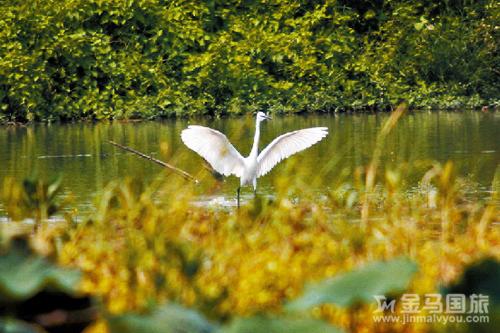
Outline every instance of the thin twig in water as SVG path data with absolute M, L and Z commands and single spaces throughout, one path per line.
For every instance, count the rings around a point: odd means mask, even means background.
M 153 157 L 149 155 L 140 152 L 134 149 L 117 143 L 113 141 L 109 140 L 108 142 L 113 145 L 117 147 L 127 151 L 135 154 L 143 158 L 151 161 L 175 172 L 180 175 L 186 179 L 193 181 L 196 183 L 199 183 L 199 181 L 189 173 L 163 161 L 156 159 Z

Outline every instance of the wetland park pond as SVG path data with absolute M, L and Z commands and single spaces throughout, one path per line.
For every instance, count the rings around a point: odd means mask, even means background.
M 249 153 L 253 139 L 254 127 L 253 116 L 216 119 L 193 119 L 135 122 L 114 122 L 63 124 L 37 124 L 24 127 L 0 127 L 0 181 L 9 176 L 21 180 L 34 172 L 46 179 L 63 175 L 63 194 L 72 194 L 74 206 L 82 216 L 91 212 L 95 194 L 110 181 L 130 176 L 151 181 L 166 171 L 157 165 L 110 145 L 107 141 L 112 140 L 173 164 L 178 167 L 198 176 L 205 174 L 202 159 L 181 143 L 180 132 L 190 124 L 198 124 L 211 127 L 224 133 L 244 157 Z M 410 191 L 418 189 L 417 185 L 432 161 L 445 162 L 449 160 L 454 162 L 458 176 L 467 180 L 469 194 L 476 198 L 487 198 L 492 190 L 492 182 L 500 161 L 500 113 L 466 112 L 434 112 L 410 112 L 403 116 L 387 139 L 382 156 L 382 163 L 392 168 L 405 168 L 405 183 Z M 321 192 L 342 172 L 353 173 L 356 168 L 365 165 L 370 161 L 375 145 L 377 134 L 388 114 L 341 114 L 337 115 L 277 116 L 270 121 L 263 123 L 260 144 L 261 150 L 277 136 L 286 132 L 306 127 L 325 126 L 329 128 L 329 136 L 317 145 L 292 157 L 288 162 L 279 164 L 271 173 L 258 180 L 258 193 L 266 195 L 273 195 L 272 178 L 280 175 L 290 162 L 300 165 L 301 170 L 300 177 L 316 191 Z M 235 205 L 236 177 L 229 177 L 215 190 L 204 191 L 202 183 L 197 203 L 208 204 Z M 320 181 L 307 181 L 316 177 L 318 171 L 327 168 L 328 172 L 323 173 Z M 247 187 L 242 198 L 247 200 L 253 195 L 251 189 Z M 6 214 L 0 203 L 0 220 L 6 220 Z M 169 172 L 169 177 L 177 177 Z

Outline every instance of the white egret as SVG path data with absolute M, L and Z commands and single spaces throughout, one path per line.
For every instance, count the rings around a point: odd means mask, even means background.
M 237 202 L 239 207 L 241 187 L 245 185 L 252 185 L 255 193 L 257 186 L 257 178 L 267 174 L 276 164 L 292 155 L 309 147 L 323 139 L 328 133 L 328 129 L 324 127 L 307 128 L 290 132 L 277 137 L 259 154 L 260 123 L 271 118 L 263 112 L 258 112 L 256 118 L 256 125 L 253 145 L 249 156 L 245 158 L 237 151 L 224 134 L 216 130 L 206 127 L 195 125 L 191 125 L 182 131 L 181 136 L 182 140 L 189 148 L 197 153 L 207 161 L 216 171 L 225 176 L 234 175 L 240 178 L 240 185 L 237 190 Z

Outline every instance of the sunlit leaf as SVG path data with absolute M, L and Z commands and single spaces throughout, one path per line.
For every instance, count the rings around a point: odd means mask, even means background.
M 214 326 L 198 313 L 196 311 L 187 309 L 179 305 L 172 304 L 168 304 L 162 306 L 147 314 L 127 314 L 109 317 L 108 321 L 111 333 L 134 333 L 138 332 L 145 333 L 180 333 L 184 332 L 195 333 L 207 333 L 214 332 Z
M 0 254 L 0 302 L 3 300 L 14 300 L 19 301 L 27 299 L 39 292 L 45 289 L 60 291 L 72 294 L 76 292 L 80 279 L 80 275 L 79 271 L 62 268 L 56 266 L 44 258 L 34 254 L 28 249 L 26 243 L 20 240 L 16 240 L 9 250 Z
M 300 333 L 304 332 L 311 333 L 340 333 L 343 331 L 321 320 L 309 319 L 275 318 L 268 318 L 261 316 L 246 318 L 238 318 L 220 330 L 220 333 Z
M 306 310 L 312 307 L 323 304 L 332 303 L 344 307 L 348 307 L 358 302 L 372 302 L 374 295 L 385 295 L 396 292 L 400 292 L 406 289 L 411 279 L 417 270 L 417 265 L 412 261 L 404 257 L 385 262 L 375 262 L 350 272 L 307 286 L 304 295 L 286 305 L 288 310 Z

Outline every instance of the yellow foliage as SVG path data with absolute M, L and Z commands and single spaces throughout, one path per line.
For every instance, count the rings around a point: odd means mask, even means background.
M 452 165 L 435 166 L 423 181 L 437 184 L 436 204 L 430 205 L 427 193 L 409 195 L 397 187 L 397 173 L 386 171 L 390 185 L 375 188 L 375 196 L 365 196 L 364 200 L 372 200 L 370 205 L 346 203 L 339 200 L 338 187 L 325 199 L 278 178 L 276 185 L 277 197 L 273 200 L 257 197 L 254 202 L 239 210 L 193 206 L 190 202 L 193 192 L 191 185 L 167 182 L 144 189 L 132 181 L 110 185 L 105 189 L 94 218 L 67 231 L 67 239 L 58 255 L 61 263 L 81 268 L 84 272 L 83 290 L 101 297 L 110 312 L 119 313 L 130 310 L 140 311 L 157 302 L 174 300 L 199 309 L 211 317 L 220 318 L 264 312 L 280 312 L 285 301 L 299 295 L 307 282 L 319 280 L 356 267 L 370 261 L 408 255 L 419 264 L 419 271 L 411 286 L 411 291 L 420 294 L 436 292 L 439 284 L 451 282 L 459 276 L 465 265 L 485 256 L 500 258 L 500 231 L 492 224 L 499 211 L 494 201 L 488 204 L 466 202 L 461 195 L 459 184 L 452 177 Z M 371 315 L 373 304 L 350 309 L 342 309 L 327 305 L 313 309 L 313 314 L 352 331 L 366 332 L 379 331 L 421 332 L 430 330 L 428 324 L 416 323 L 405 325 L 374 323 Z M 368 224 L 361 223 L 361 207 L 370 207 Z M 104 324 L 98 323 L 89 332 L 102 332 Z M 289 194 L 300 190 L 300 200 L 292 200 Z

